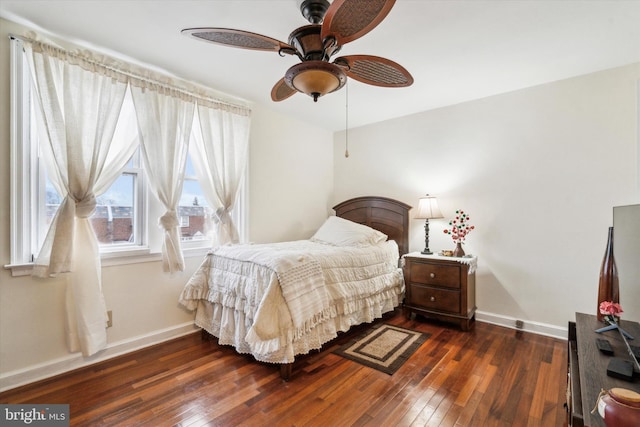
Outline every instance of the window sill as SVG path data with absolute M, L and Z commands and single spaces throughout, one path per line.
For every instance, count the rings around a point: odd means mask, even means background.
M 4 268 L 11 271 L 12 278 L 13 277 L 26 276 L 31 274 L 33 267 L 33 263 L 28 263 L 24 264 L 9 264 L 4 266 Z
M 146 262 L 158 262 L 162 260 L 162 253 L 152 253 L 147 249 L 140 249 L 138 250 L 116 251 L 101 254 L 101 263 L 102 267 L 109 267 L 121 265 L 145 263 Z M 23 263 L 21 264 L 9 264 L 4 266 L 5 270 L 10 270 L 12 277 L 26 276 L 31 275 L 34 263 Z M 200 247 L 198 248 L 184 248 L 183 253 L 185 258 L 204 257 L 210 249 L 209 247 Z

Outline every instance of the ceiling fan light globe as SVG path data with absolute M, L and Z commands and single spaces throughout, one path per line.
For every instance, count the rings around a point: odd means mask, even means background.
M 339 87 L 340 83 L 339 79 L 334 75 L 322 70 L 307 70 L 295 76 L 292 82 L 293 86 L 300 91 L 308 94 L 317 93 L 321 95 L 335 91 Z
M 316 100 L 319 97 L 337 90 L 343 87 L 346 82 L 346 75 L 341 68 L 333 64 L 321 61 L 306 61 L 291 67 L 285 74 L 285 82 L 293 89 L 311 96 Z

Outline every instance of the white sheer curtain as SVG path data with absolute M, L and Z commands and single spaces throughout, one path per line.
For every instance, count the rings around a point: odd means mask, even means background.
M 33 275 L 41 277 L 54 276 L 62 272 L 69 272 L 66 296 L 66 325 L 67 341 L 70 352 L 81 351 L 84 356 L 89 356 L 106 347 L 106 308 L 101 286 L 101 266 L 97 240 L 89 219 L 95 210 L 97 197 L 109 188 L 136 149 L 131 138 L 113 138 L 127 87 L 127 79 L 97 65 L 91 60 L 75 55 L 69 56 L 65 51 L 39 43 L 25 43 L 25 48 L 32 70 L 35 89 L 39 102 L 40 141 L 50 180 L 63 198 L 35 264 Z
M 179 221 L 177 209 L 183 186 L 186 162 L 195 106 L 195 101 L 180 96 L 162 87 L 138 87 L 131 85 L 141 141 L 144 164 L 153 191 L 167 211 L 159 220 L 160 225 L 164 231 L 163 250 L 163 270 L 171 273 L 184 270 L 184 260 L 180 244 Z
M 192 158 L 195 171 L 206 199 L 209 204 L 215 211 L 214 219 L 216 227 L 213 246 L 238 242 L 238 232 L 230 214 L 233 208 L 247 161 L 250 124 L 250 116 L 248 111 L 210 106 L 204 103 L 198 103 L 198 114 L 200 129 L 194 131 L 194 154 Z

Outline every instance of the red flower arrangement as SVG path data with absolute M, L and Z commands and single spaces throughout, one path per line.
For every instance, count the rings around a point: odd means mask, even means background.
M 450 234 L 455 244 L 464 242 L 467 235 L 475 228 L 473 225 L 469 225 L 468 222 L 470 219 L 469 215 L 462 210 L 456 210 L 456 214 L 455 218 L 449 221 L 449 225 L 451 228 L 444 230 L 444 234 Z
M 623 310 L 620 304 L 609 301 L 604 301 L 600 303 L 599 308 L 600 313 L 605 316 L 606 319 L 611 323 L 615 321 L 615 318 L 619 318 L 621 313 L 623 313 Z
M 633 350 L 626 339 L 632 339 L 634 338 L 621 328 L 617 321 L 620 317 L 620 315 L 623 311 L 619 303 L 615 303 L 611 301 L 602 301 L 599 306 L 599 311 L 610 325 L 596 330 L 597 333 L 599 333 L 615 329 L 619 331 L 620 335 L 626 346 L 628 353 L 630 356 L 635 369 L 640 370 L 640 363 Z

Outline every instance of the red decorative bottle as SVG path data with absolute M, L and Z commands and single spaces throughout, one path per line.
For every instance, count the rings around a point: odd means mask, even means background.
M 597 317 L 599 321 L 603 321 L 604 317 L 600 312 L 599 307 L 603 301 L 610 301 L 615 303 L 619 303 L 619 282 L 617 269 L 614 257 L 614 242 L 613 227 L 609 227 L 607 245 L 600 271 L 598 295 L 598 300 Z

